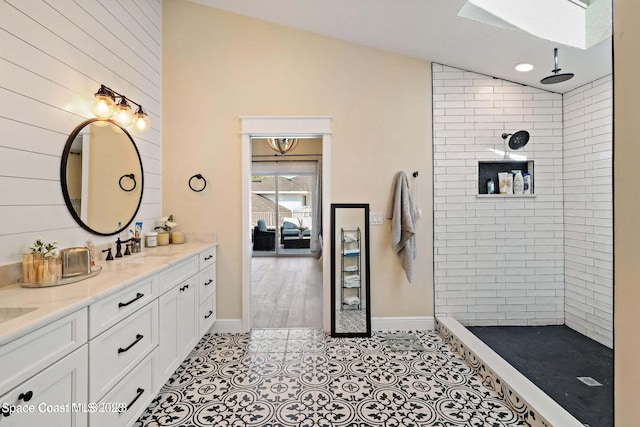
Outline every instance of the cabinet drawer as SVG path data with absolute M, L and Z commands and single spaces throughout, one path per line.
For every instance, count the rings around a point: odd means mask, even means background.
M 154 383 L 154 366 L 156 362 L 156 349 L 141 362 L 100 401 L 106 410 L 109 406 L 118 408 L 124 406 L 125 410 L 119 411 L 93 412 L 89 414 L 90 427 L 105 427 L 128 426 L 133 424 L 137 418 L 146 408 L 159 389 L 159 385 Z
M 58 320 L 20 338 L 0 347 L 0 390 L 9 390 L 55 362 L 87 342 L 87 309 L 85 308 Z
M 201 337 L 212 327 L 216 320 L 216 292 L 200 305 L 199 310 L 199 337 Z
M 96 402 L 150 352 L 157 346 L 158 302 L 155 300 L 150 303 L 105 332 L 89 342 L 89 364 L 90 368 L 89 397 L 92 402 Z
M 216 265 L 214 264 L 207 267 L 199 273 L 199 290 L 198 301 L 202 302 L 208 298 L 214 293 L 216 292 Z
M 9 415 L 0 416 L 0 426 L 73 426 L 78 427 L 87 425 L 87 414 L 78 409 L 87 403 L 87 363 L 87 344 L 84 345 L 54 364 L 18 386 L 10 392 L 0 398 L 0 405 L 6 404 L 7 411 L 12 405 L 24 407 L 34 408 L 34 412 L 14 412 Z M 56 411 L 55 408 L 65 408 L 61 411 Z
M 199 253 L 199 269 L 201 270 L 205 268 L 209 265 L 216 263 L 216 247 L 212 247 L 203 251 Z
M 181 282 L 197 273 L 199 269 L 198 264 L 198 256 L 194 255 L 186 260 L 159 273 L 159 293 L 163 294 Z
M 155 284 L 157 279 L 154 276 L 120 291 L 115 294 L 90 305 L 89 310 L 89 338 L 93 338 L 140 308 L 144 306 L 157 297 L 157 292 Z

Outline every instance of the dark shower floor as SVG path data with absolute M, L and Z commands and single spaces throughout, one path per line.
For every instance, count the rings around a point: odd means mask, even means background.
M 581 422 L 592 427 L 613 427 L 613 351 L 602 345 L 565 326 L 541 326 L 539 327 L 468 327 L 468 329 Z M 603 385 L 590 388 L 575 377 L 591 377 Z

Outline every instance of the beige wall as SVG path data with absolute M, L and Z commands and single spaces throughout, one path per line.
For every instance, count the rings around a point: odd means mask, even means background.
M 640 322 L 640 250 L 640 229 L 638 225 L 640 206 L 638 194 L 638 165 L 640 161 L 640 145 L 638 139 L 638 124 L 640 117 L 640 83 L 637 78 L 640 65 L 640 52 L 638 45 L 640 30 L 636 20 L 640 17 L 640 3 L 635 0 L 615 0 L 614 5 L 614 191 L 614 250 L 615 255 L 614 272 L 614 302 L 615 412 L 616 427 L 630 427 L 640 425 L 637 406 L 640 401 L 640 365 L 638 359 L 640 344 L 638 329 Z
M 418 258 L 413 283 L 409 284 L 391 250 L 389 223 L 371 227 L 371 257 L 372 315 L 377 317 L 396 316 L 426 316 L 433 315 L 431 187 L 431 80 L 429 63 L 264 22 L 179 0 L 163 2 L 163 113 L 169 118 L 163 127 L 163 212 L 174 214 L 184 231 L 218 232 L 218 318 L 241 319 L 241 145 L 239 115 L 329 115 L 333 117 L 331 151 L 331 200 L 336 203 L 369 203 L 373 212 L 384 212 L 394 174 L 399 170 L 420 171 L 419 199 L 425 216 L 418 222 Z M 187 186 L 188 177 L 202 172 L 209 184 L 203 193 L 192 193 Z

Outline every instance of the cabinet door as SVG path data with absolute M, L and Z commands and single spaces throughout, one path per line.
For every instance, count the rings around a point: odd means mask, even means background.
M 175 287 L 159 298 L 159 346 L 157 375 L 157 384 L 163 384 L 170 377 L 180 363 L 178 343 L 178 320 L 180 317 L 178 300 L 180 292 L 179 287 Z
M 196 302 L 197 274 L 170 290 L 159 298 L 159 346 L 157 383 L 163 384 L 171 375 L 196 344 L 198 339 L 198 306 Z
M 179 293 L 178 304 L 178 310 L 179 314 L 178 323 L 178 340 L 181 352 L 181 359 L 187 356 L 196 344 L 199 338 L 197 334 L 199 330 L 198 325 L 199 304 L 196 299 L 197 291 L 198 277 L 197 275 L 178 286 Z
M 87 426 L 88 414 L 80 407 L 88 402 L 88 353 L 87 344 L 80 348 L 30 379 L 19 385 L 10 392 L 0 398 L 0 402 L 4 416 L 0 416 L 0 426 L 25 427 L 41 426 L 54 427 L 82 427 Z M 10 405 L 19 406 L 23 413 L 16 408 L 11 414 L 7 415 Z M 34 412 L 23 412 L 28 409 Z

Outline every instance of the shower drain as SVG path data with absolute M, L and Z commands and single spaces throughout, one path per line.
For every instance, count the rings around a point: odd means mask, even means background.
M 592 387 L 597 386 L 601 386 L 603 385 L 591 377 L 576 377 L 577 379 L 588 386 Z

